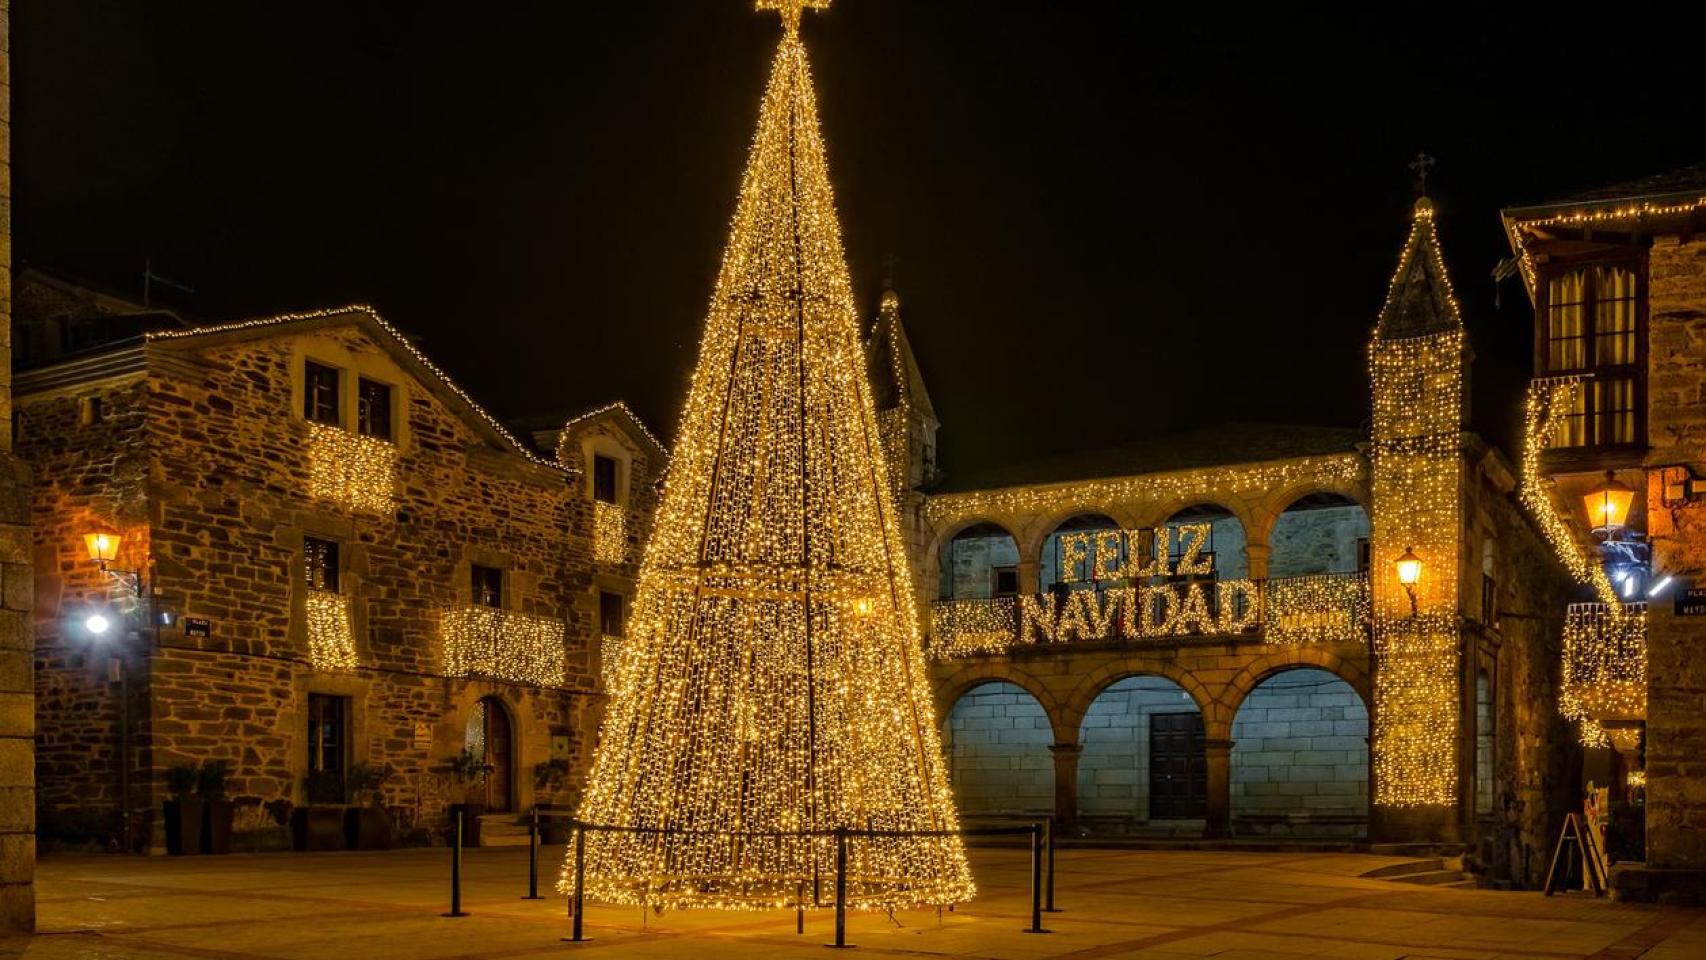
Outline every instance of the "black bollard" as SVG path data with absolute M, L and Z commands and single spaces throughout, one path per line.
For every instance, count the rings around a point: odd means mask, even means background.
M 583 927 L 584 907 L 585 865 L 585 840 L 586 832 L 579 822 L 571 821 L 571 826 L 574 831 L 574 876 L 573 887 L 569 900 L 569 907 L 571 914 L 571 937 L 565 941 L 575 943 L 590 942 L 592 938 L 584 936 Z
M 1023 931 L 1029 933 L 1047 933 L 1051 932 L 1041 926 L 1043 873 L 1043 830 L 1041 824 L 1031 827 L 1031 926 Z
M 845 927 L 846 913 L 848 833 L 846 827 L 842 826 L 835 829 L 836 851 L 835 901 L 835 941 L 831 946 L 835 948 L 847 948 Z
M 537 805 L 530 813 L 528 842 L 529 848 L 529 870 L 528 893 L 523 899 L 532 900 L 542 899 L 538 893 L 539 816 Z
M 464 828 L 463 820 L 465 811 L 458 808 L 454 814 L 451 871 L 451 910 L 443 916 L 455 918 L 469 915 L 461 910 L 461 871 Z
M 1061 912 L 1055 905 L 1055 840 L 1054 821 L 1052 816 L 1045 821 L 1046 831 L 1046 886 L 1044 912 Z

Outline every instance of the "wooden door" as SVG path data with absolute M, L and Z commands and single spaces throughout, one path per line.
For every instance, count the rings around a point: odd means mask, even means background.
M 1149 765 L 1150 770 L 1149 815 L 1151 819 L 1194 819 L 1206 816 L 1206 766 L 1204 725 L 1199 712 L 1150 714 Z
M 513 765 L 511 728 L 507 713 L 503 706 L 492 697 L 481 701 L 485 724 L 486 763 L 490 769 L 487 778 L 487 809 L 492 812 L 508 812 L 511 808 Z

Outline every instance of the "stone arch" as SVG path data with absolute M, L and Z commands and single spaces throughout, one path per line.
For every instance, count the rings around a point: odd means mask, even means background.
M 451 701 L 435 734 L 435 740 L 441 744 L 438 756 L 459 755 L 463 749 L 468 723 L 483 701 L 491 700 L 504 710 L 510 725 L 512 769 L 511 801 L 517 809 L 525 809 L 533 803 L 534 784 L 531 774 L 532 764 L 543 758 L 528 755 L 527 745 L 537 740 L 534 711 L 513 688 L 497 684 L 465 683 L 451 697 Z
M 1065 515 L 1040 528 L 1044 531 L 1035 543 L 1036 553 L 1025 556 L 1035 559 L 1038 565 L 1039 589 L 1046 590 L 1059 574 L 1058 569 L 1052 569 L 1049 562 L 1050 540 L 1058 534 L 1071 531 L 1067 530 L 1068 525 L 1079 524 L 1072 529 L 1085 531 L 1106 530 L 1124 530 L 1120 521 L 1106 512 L 1098 510 L 1080 510 Z
M 947 716 L 957 702 L 977 687 L 992 683 L 1010 683 L 1021 688 L 1040 704 L 1048 717 L 1056 743 L 1075 743 L 1076 727 L 1068 727 L 1063 723 L 1064 714 L 1058 699 L 1041 680 L 1008 661 L 1002 660 L 990 660 L 967 665 L 944 679 L 933 684 L 936 714 L 939 719 Z M 1070 730 L 1074 735 L 1063 738 L 1064 730 Z
M 1240 703 L 1231 725 L 1230 778 L 1230 809 L 1234 833 L 1276 836 L 1354 837 L 1366 835 L 1370 808 L 1370 717 L 1365 700 L 1346 679 L 1317 665 L 1299 665 L 1266 673 Z
M 1130 658 L 1107 663 L 1085 674 L 1066 698 L 1061 711 L 1057 730 L 1064 728 L 1071 731 L 1071 739 L 1059 742 L 1076 743 L 1083 718 L 1096 698 L 1110 686 L 1129 677 L 1144 675 L 1158 677 L 1172 682 L 1188 693 L 1207 723 L 1214 701 L 1208 690 L 1190 671 L 1170 662 Z
M 1366 542 L 1370 535 L 1372 518 L 1367 506 L 1341 492 L 1316 488 L 1285 501 L 1274 501 L 1280 506 L 1274 511 L 1264 510 L 1262 540 L 1268 547 L 1267 561 L 1269 577 L 1305 576 L 1354 573 L 1359 569 L 1358 540 Z
M 924 554 L 923 586 L 934 596 L 940 599 L 952 599 L 952 588 L 944 589 L 945 573 L 943 563 L 943 557 L 963 535 L 970 531 L 985 527 L 1004 535 L 1012 542 L 1016 554 L 1015 563 L 1022 563 L 1025 556 L 1023 542 L 1014 532 L 1011 525 L 1000 520 L 983 517 L 973 517 L 944 528 L 943 534 L 933 538 L 931 547 Z
M 942 747 L 956 801 L 963 815 L 1034 816 L 1052 813 L 1056 804 L 1055 737 L 1048 709 L 1031 690 L 1008 679 L 987 676 L 962 687 L 939 715 Z
M 1078 736 L 1079 748 L 1076 760 L 1075 820 L 1093 834 L 1120 834 L 1139 830 L 1194 835 L 1200 830 L 1208 797 L 1206 744 L 1187 746 L 1193 724 L 1200 730 L 1201 707 L 1178 683 L 1150 672 L 1131 674 L 1103 685 L 1086 707 Z M 1162 759 L 1153 754 L 1157 742 L 1167 745 Z
M 1229 566 L 1224 563 L 1217 563 L 1217 578 L 1228 572 L 1238 577 L 1247 575 L 1251 559 L 1251 547 L 1262 548 L 1263 544 L 1253 539 L 1251 533 L 1255 517 L 1247 503 L 1236 497 L 1208 496 L 1193 495 L 1175 498 L 1166 502 L 1146 526 L 1157 527 L 1169 524 L 1181 514 L 1197 510 L 1214 511 L 1231 519 L 1237 526 L 1239 564 Z
M 1215 738 L 1217 723 L 1222 733 L 1217 736 L 1229 738 L 1231 726 L 1238 709 L 1253 690 L 1265 680 L 1277 673 L 1300 668 L 1316 668 L 1334 674 L 1352 687 L 1372 716 L 1372 690 L 1366 664 L 1315 646 L 1295 646 L 1276 650 L 1251 661 L 1223 687 L 1212 718 L 1204 711 L 1210 738 Z

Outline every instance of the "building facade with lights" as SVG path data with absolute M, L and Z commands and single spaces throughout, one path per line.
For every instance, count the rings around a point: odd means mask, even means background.
M 872 337 L 872 370 L 914 561 L 940 719 L 957 797 L 965 816 L 1052 815 L 1063 829 L 1089 835 L 1301 837 L 1462 845 L 1474 870 L 1504 883 L 1538 885 L 1558 820 L 1576 799 L 1579 750 L 1553 703 L 1568 583 L 1519 499 L 1519 470 L 1466 428 L 1469 348 L 1426 201 L 1421 202 L 1370 345 L 1371 430 L 1232 426 L 1004 470 L 966 483 L 940 482 L 934 465 L 938 423 L 899 321 L 899 298 L 885 294 Z
M 1613 884 L 1625 897 L 1706 899 L 1706 660 L 1706 492 L 1700 479 L 1706 466 L 1706 164 L 1503 212 L 1513 255 L 1507 272 L 1519 276 L 1534 305 L 1534 377 L 1528 399 L 1525 500 L 1545 524 L 1549 542 L 1576 582 L 1566 618 L 1559 708 L 1573 720 L 1584 743 L 1612 747 L 1611 759 L 1594 771 L 1611 796 L 1623 833 L 1644 838 L 1644 863 L 1613 870 Z
M 361 789 L 370 770 L 390 771 L 377 797 L 403 832 L 442 825 L 447 804 L 469 802 L 512 819 L 534 803 L 568 799 L 596 728 L 604 647 L 618 637 L 665 453 L 652 434 L 619 404 L 559 424 L 543 450 L 507 431 L 376 313 L 360 307 L 194 328 L 37 278 L 22 289 L 19 327 L 34 337 L 34 360 L 17 371 L 19 451 L 34 471 L 36 586 L 37 789 L 44 835 L 160 846 L 160 808 L 174 767 L 226 762 L 238 836 L 278 836 L 293 807 L 370 802 Z M 86 345 L 72 331 L 97 330 Z

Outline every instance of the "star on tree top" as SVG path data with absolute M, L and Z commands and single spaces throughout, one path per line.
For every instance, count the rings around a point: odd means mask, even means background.
M 774 10 L 780 14 L 786 35 L 791 37 L 797 35 L 801 15 L 804 9 L 821 10 L 826 9 L 832 0 L 757 0 L 756 10 Z

